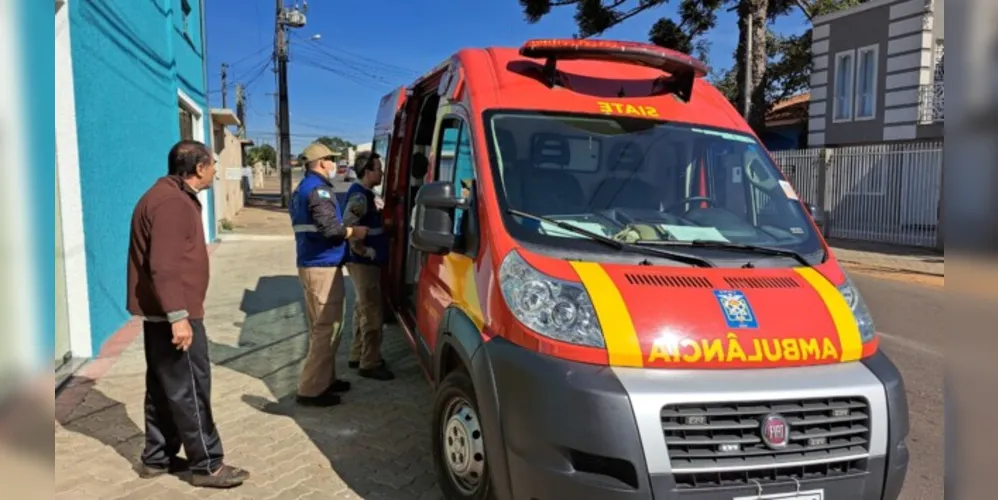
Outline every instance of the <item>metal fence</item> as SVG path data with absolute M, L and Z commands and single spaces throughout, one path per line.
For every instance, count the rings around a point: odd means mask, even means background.
M 821 148 L 773 152 L 774 158 L 803 199 L 824 208 L 827 236 L 837 238 L 922 247 L 939 247 L 938 237 L 942 182 L 942 141 L 921 141 L 906 143 L 893 143 L 836 148 Z

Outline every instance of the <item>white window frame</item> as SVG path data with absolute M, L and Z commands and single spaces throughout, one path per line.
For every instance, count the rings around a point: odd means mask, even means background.
M 854 121 L 868 121 L 876 118 L 878 110 L 878 94 L 879 90 L 878 86 L 879 70 L 879 44 L 874 44 L 856 49 L 854 77 L 855 87 L 853 94 L 854 107 L 853 116 Z M 860 110 L 862 101 L 859 97 L 860 93 L 861 78 L 858 72 L 861 68 L 861 61 L 863 54 L 873 52 L 873 65 L 872 86 L 871 91 L 872 111 L 870 115 L 862 115 Z
M 192 113 L 193 123 L 193 128 L 192 133 L 194 140 L 198 141 L 206 145 L 211 150 L 212 148 L 210 143 L 206 141 L 204 123 L 205 117 L 204 110 L 192 97 L 179 88 L 177 92 L 178 98 L 178 106 L 182 106 Z M 208 196 L 208 189 L 198 192 L 197 197 L 202 205 L 202 222 L 206 244 L 212 244 L 209 228 L 212 223 L 209 219 L 209 211 L 208 204 L 210 200 Z
M 832 123 L 843 123 L 853 121 L 853 115 L 855 99 L 856 65 L 856 50 L 847 50 L 835 53 L 834 64 L 835 71 L 832 82 L 833 104 Z M 840 117 L 839 98 L 839 80 L 840 72 L 845 69 L 850 70 L 850 81 L 846 82 L 845 88 L 849 94 L 846 100 L 846 108 L 848 116 L 844 117 Z M 842 61 L 845 56 L 850 56 L 849 68 L 843 66 Z
M 71 354 L 75 358 L 89 358 L 93 356 L 89 302 L 88 274 L 86 254 L 86 238 L 84 234 L 81 179 L 79 155 L 71 41 L 72 39 L 68 0 L 56 1 L 55 24 L 55 85 L 60 91 L 55 94 L 56 175 L 62 231 L 62 255 L 56 255 L 56 259 L 64 259 L 63 271 L 66 289 L 67 320 L 69 329 Z M 16 86 L 16 79 L 11 81 Z M 11 129 L 12 134 L 18 129 Z

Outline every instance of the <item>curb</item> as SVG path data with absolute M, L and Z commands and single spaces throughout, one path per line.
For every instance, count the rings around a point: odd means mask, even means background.
M 945 273 L 940 273 L 895 267 L 884 266 L 857 261 L 850 260 L 846 260 L 839 258 L 839 262 L 847 267 L 853 267 L 867 269 L 873 271 L 887 273 L 916 275 L 935 278 L 945 278 Z
M 74 409 L 81 404 L 90 390 L 115 364 L 122 354 L 135 340 L 142 332 L 142 319 L 134 316 L 106 340 L 97 356 L 81 365 L 79 369 L 68 377 L 57 392 L 55 399 L 55 417 L 57 422 L 65 422 Z M 221 243 L 217 242 L 208 245 L 208 253 L 210 257 Z

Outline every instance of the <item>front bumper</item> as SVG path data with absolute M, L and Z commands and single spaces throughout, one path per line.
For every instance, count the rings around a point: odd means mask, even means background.
M 895 500 L 899 494 L 907 468 L 907 406 L 902 379 L 893 365 L 882 353 L 862 362 L 808 368 L 724 371 L 660 370 L 602 367 L 566 361 L 530 352 L 497 337 L 478 349 L 472 359 L 472 375 L 476 388 L 496 497 L 502 500 L 597 499 L 669 499 L 712 500 L 774 494 L 824 490 L 824 499 Z M 690 487 L 684 478 L 697 471 L 673 468 L 663 432 L 662 407 L 673 404 L 769 401 L 844 396 L 862 397 L 869 403 L 870 423 L 868 454 L 862 461 L 865 471 L 839 476 L 783 481 L 756 482 L 750 478 L 713 487 Z

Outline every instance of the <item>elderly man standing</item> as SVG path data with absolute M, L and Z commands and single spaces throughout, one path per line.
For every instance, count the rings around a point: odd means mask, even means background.
M 354 338 L 349 361 L 351 366 L 359 368 L 358 374 L 363 377 L 385 381 L 394 379 L 394 375 L 386 366 L 381 356 L 382 327 L 383 321 L 381 283 L 381 269 L 387 263 L 388 253 L 387 236 L 384 232 L 380 209 L 373 189 L 382 182 L 383 170 L 379 155 L 372 152 L 362 152 L 356 157 L 355 170 L 358 179 L 348 190 L 344 221 L 348 224 L 360 224 L 370 228 L 366 238 L 351 241 L 348 270 L 355 289 L 356 298 L 353 318 Z
M 227 488 L 240 485 L 250 476 L 247 471 L 223 464 L 223 449 L 213 418 L 210 395 L 211 379 L 207 337 L 203 323 L 204 305 L 209 279 L 209 260 L 197 192 L 210 188 L 215 174 L 213 154 L 204 144 L 194 141 L 180 141 L 168 154 L 168 175 L 159 179 L 138 201 L 132 216 L 127 272 L 127 307 L 129 312 L 144 319 L 143 334 L 146 367 L 145 426 L 146 431 L 145 448 L 141 458 L 140 476 L 149 478 L 186 468 L 176 455 L 183 446 L 193 486 Z
M 350 383 L 337 378 L 335 359 L 341 335 L 345 297 L 342 268 L 346 257 L 346 241 L 351 240 L 364 240 L 369 230 L 362 225 L 344 224 L 337 204 L 332 182 L 336 170 L 335 153 L 322 143 L 316 142 L 306 147 L 301 156 L 306 168 L 305 176 L 292 195 L 289 209 L 296 241 L 298 271 L 305 297 L 309 331 L 308 350 L 298 386 L 297 401 L 300 405 L 326 407 L 340 404 L 340 393 L 350 390 Z

